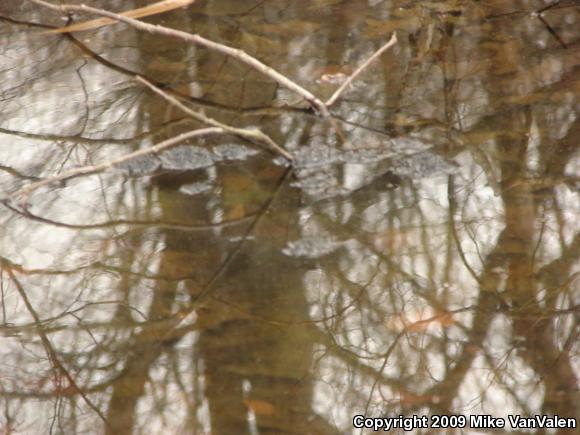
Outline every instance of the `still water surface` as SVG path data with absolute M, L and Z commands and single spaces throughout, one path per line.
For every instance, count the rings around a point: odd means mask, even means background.
M 200 0 L 186 8 L 143 19 L 197 34 L 246 51 L 326 100 L 338 84 L 397 31 L 399 42 L 365 70 L 332 108 L 334 128 L 293 93 L 232 58 L 173 39 L 141 32 L 122 24 L 74 34 L 46 35 L 41 32 L 67 23 L 60 14 L 25 1 L 0 2 L 0 225 L 0 432 L 7 434 L 354 434 L 353 416 L 377 417 L 454 415 L 467 417 L 467 426 L 458 429 L 416 428 L 415 433 L 488 433 L 489 428 L 469 428 L 469 416 L 502 417 L 511 433 L 574 433 L 568 429 L 512 428 L 508 416 L 580 418 L 580 8 L 577 2 L 503 1 L 294 0 L 290 1 Z M 24 186 L 80 168 L 105 163 L 193 129 L 205 127 L 133 79 L 137 73 L 176 96 L 187 106 L 231 126 L 259 128 L 296 157 L 292 165 L 276 154 L 233 135 L 215 134 L 193 139 L 170 151 L 127 161 L 63 183 L 46 184 L 23 196 Z M 90 4 L 120 12 L 152 2 L 104 0 Z

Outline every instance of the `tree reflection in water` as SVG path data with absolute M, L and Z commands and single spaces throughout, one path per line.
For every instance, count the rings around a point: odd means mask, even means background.
M 348 140 L 339 148 L 334 129 L 268 78 L 219 54 L 119 26 L 74 35 L 38 36 L 38 28 L 61 26 L 60 18 L 25 1 L 0 5 L 2 31 L 0 130 L 0 183 L 4 197 L 30 182 L 78 167 L 97 164 L 201 126 L 132 80 L 136 72 L 184 99 L 194 109 L 235 127 L 258 127 L 297 156 L 316 148 L 328 150 L 320 166 L 289 169 L 270 154 L 232 136 L 210 136 L 190 141 L 208 161 L 187 163 L 196 152 L 165 154 L 158 160 L 110 170 L 35 191 L 25 211 L 12 201 L 2 208 L 1 271 L 2 432 L 11 433 L 356 433 L 351 420 L 356 415 L 555 415 L 580 419 L 578 384 L 579 225 L 578 6 L 562 2 L 534 17 L 538 3 L 509 1 L 480 3 L 387 1 L 207 2 L 146 19 L 238 47 L 271 65 L 324 99 L 338 86 L 319 79 L 324 74 L 349 73 L 397 31 L 400 43 L 368 69 L 332 108 Z M 401 143 L 421 143 L 426 157 L 413 158 Z M 95 2 L 115 10 L 112 2 Z M 363 160 L 374 152 L 382 158 Z

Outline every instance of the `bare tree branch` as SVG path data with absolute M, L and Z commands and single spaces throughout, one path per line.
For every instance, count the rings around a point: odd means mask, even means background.
M 155 154 L 175 146 L 184 141 L 193 138 L 213 134 L 226 133 L 222 128 L 210 127 L 212 128 L 199 129 L 184 133 L 159 143 L 159 144 L 124 155 L 116 159 L 105 162 L 101 164 L 76 168 L 53 177 L 47 178 L 37 182 L 31 183 L 5 198 L 0 199 L 1 203 L 19 198 L 21 202 L 26 203 L 27 199 L 31 193 L 41 187 L 64 181 L 81 176 L 101 172 L 121 163 L 131 160 L 144 155 Z
M 79 394 L 85 402 L 101 419 L 107 427 L 111 427 L 110 423 L 100 409 L 92 402 L 83 389 L 78 384 L 63 364 L 44 330 L 43 323 L 38 314 L 32 305 L 22 285 L 14 273 L 11 268 L 6 268 L 7 272 L 24 302 L 29 313 L 32 317 L 39 335 L 55 374 L 55 393 L 58 393 L 60 378 L 62 376 L 68 381 L 74 392 Z
M 178 8 L 186 6 L 194 2 L 196 0 L 164 0 L 141 8 L 133 9 L 119 14 L 131 18 L 141 18 L 166 12 Z M 92 20 L 78 23 L 68 26 L 51 30 L 44 32 L 47 34 L 55 34 L 64 33 L 85 31 L 99 28 L 103 26 L 113 24 L 117 22 L 117 20 L 106 18 Z
M 91 7 L 84 5 L 57 5 L 41 0 L 28 0 L 38 5 L 58 11 L 62 13 L 71 12 L 80 12 L 89 13 L 113 19 L 127 24 L 137 29 L 151 33 L 159 34 L 179 39 L 218 52 L 235 59 L 247 65 L 265 75 L 284 87 L 296 93 L 310 103 L 313 108 L 320 113 L 321 116 L 335 126 L 327 107 L 323 102 L 310 92 L 274 69 L 266 65 L 257 59 L 243 51 L 204 38 L 199 35 L 165 27 L 160 25 L 154 25 L 101 9 Z
M 205 124 L 223 129 L 223 130 L 253 142 L 259 142 L 265 144 L 289 160 L 293 161 L 293 156 L 274 141 L 267 135 L 257 129 L 244 129 L 232 127 L 208 117 L 204 114 L 193 110 L 186 106 L 177 99 L 153 84 L 141 76 L 137 76 L 137 80 L 148 87 L 157 94 L 173 105 L 189 115 L 193 118 Z
M 362 72 L 375 60 L 383 53 L 397 43 L 397 36 L 395 31 L 392 36 L 388 42 L 379 49 L 357 68 L 333 94 L 326 102 L 325 104 L 328 108 L 333 105 L 341 95 Z

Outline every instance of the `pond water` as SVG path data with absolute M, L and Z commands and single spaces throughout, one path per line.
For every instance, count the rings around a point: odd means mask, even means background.
M 369 65 L 330 108 L 328 119 L 291 89 L 232 57 L 168 36 L 143 32 L 123 23 L 70 34 L 46 34 L 48 30 L 95 17 L 54 11 L 28 0 L 0 2 L 0 309 L 0 433 L 215 434 L 355 434 L 373 432 L 364 424 L 397 424 L 390 433 L 433 433 L 489 433 L 493 424 L 512 433 L 575 433 L 580 416 L 580 7 L 576 1 L 501 1 L 317 0 L 273 1 L 205 0 L 142 19 L 241 49 L 325 101 L 352 72 L 397 33 L 398 42 Z M 145 6 L 153 1 L 97 0 L 90 5 L 118 12 Z M 195 113 L 194 117 L 134 78 L 139 75 Z M 292 156 L 292 162 L 262 140 L 243 136 L 258 130 Z M 155 154 L 145 150 L 183 134 L 191 136 Z M 199 114 L 219 121 L 210 128 L 202 121 Z

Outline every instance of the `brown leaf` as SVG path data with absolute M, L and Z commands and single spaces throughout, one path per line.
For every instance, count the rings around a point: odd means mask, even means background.
M 447 327 L 452 326 L 455 322 L 453 315 L 454 314 L 443 311 L 438 311 L 427 309 L 423 309 L 419 310 L 413 311 L 391 317 L 386 323 L 387 328 L 390 330 L 400 331 L 404 330 L 408 332 L 422 332 L 434 325 L 438 325 L 442 327 Z
M 257 415 L 271 415 L 275 414 L 276 410 L 274 406 L 270 403 L 265 401 L 254 399 L 245 399 L 244 402 L 247 408 L 254 412 Z
M 400 403 L 408 405 L 420 405 L 433 403 L 437 403 L 440 401 L 440 397 L 436 395 L 425 395 L 415 394 L 409 391 L 404 390 L 400 389 L 399 391 Z
M 68 385 L 56 388 L 54 392 L 53 393 L 54 396 L 65 397 L 70 397 L 75 395 L 79 393 L 79 392 L 78 388 L 74 385 L 70 384 Z
M 243 218 L 246 214 L 246 210 L 244 204 L 240 202 L 238 202 L 230 207 L 225 214 L 225 219 L 228 220 L 237 220 Z

